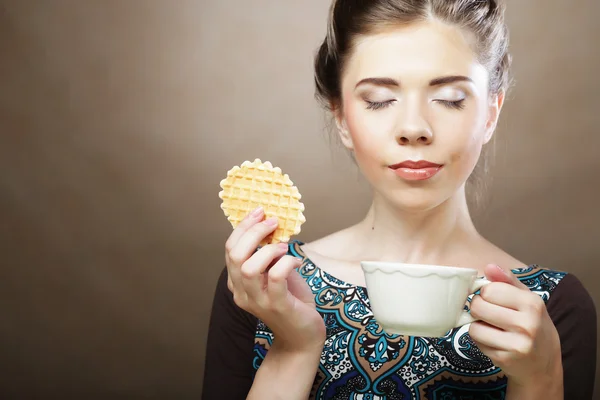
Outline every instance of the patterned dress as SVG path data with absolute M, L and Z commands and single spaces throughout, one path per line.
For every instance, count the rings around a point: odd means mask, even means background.
M 412 399 L 447 400 L 504 399 L 508 378 L 477 347 L 469 336 L 468 325 L 448 331 L 445 336 L 438 338 L 404 336 L 384 333 L 374 318 L 370 307 L 366 288 L 352 285 L 337 279 L 319 268 L 302 253 L 300 241 L 291 241 L 288 254 L 304 259 L 299 271 L 314 294 L 318 312 L 322 315 L 326 328 L 327 336 L 310 399 L 347 400 L 403 400 Z M 547 302 L 560 281 L 567 273 L 549 270 L 534 265 L 512 271 L 530 290 L 539 295 Z M 257 371 L 273 341 L 273 334 L 260 319 L 256 328 L 253 366 Z M 469 298 L 465 306 L 468 310 Z

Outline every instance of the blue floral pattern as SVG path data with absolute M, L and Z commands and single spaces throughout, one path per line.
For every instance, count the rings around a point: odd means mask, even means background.
M 365 288 L 348 284 L 321 270 L 304 255 L 299 241 L 291 241 L 288 254 L 304 259 L 298 271 L 308 284 L 314 294 L 318 312 L 322 315 L 327 331 L 327 336 L 310 399 L 355 400 L 401 400 L 414 399 L 445 400 L 476 399 L 495 400 L 504 399 L 507 381 L 505 375 L 477 347 L 468 334 L 468 325 L 448 331 L 445 336 L 438 338 L 414 337 L 388 334 L 383 331 L 373 316 Z M 554 290 L 566 273 L 548 270 L 535 265 L 511 271 L 529 288 L 547 302 Z M 263 322 L 259 321 L 256 330 L 253 367 L 257 371 L 273 340 L 273 334 Z

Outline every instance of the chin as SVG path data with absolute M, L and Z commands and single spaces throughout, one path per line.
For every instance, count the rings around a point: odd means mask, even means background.
M 450 198 L 452 194 L 448 194 L 431 188 L 426 188 L 398 189 L 392 192 L 384 193 L 383 200 L 390 205 L 393 209 L 404 212 L 418 213 L 430 211 L 438 207 L 444 203 Z

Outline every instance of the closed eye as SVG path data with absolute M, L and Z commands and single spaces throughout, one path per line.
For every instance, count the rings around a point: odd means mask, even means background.
M 464 99 L 460 99 L 460 100 L 453 101 L 443 100 L 433 100 L 436 102 L 440 103 L 446 107 L 452 109 L 460 110 L 464 109 L 465 105 L 464 104 Z
M 395 102 L 395 100 L 391 100 L 380 102 L 376 102 L 365 100 L 367 104 L 367 109 L 372 110 L 377 110 L 385 108 L 389 106 Z

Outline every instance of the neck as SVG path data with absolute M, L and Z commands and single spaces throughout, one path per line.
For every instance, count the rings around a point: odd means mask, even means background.
M 372 204 L 364 220 L 357 225 L 357 234 L 366 246 L 360 246 L 367 254 L 361 254 L 362 259 L 416 263 L 439 264 L 450 255 L 458 251 L 465 251 L 469 244 L 481 239 L 471 219 L 466 199 L 464 187 L 452 197 L 438 206 L 429 210 L 416 212 L 397 209 L 380 197 L 375 196 Z

